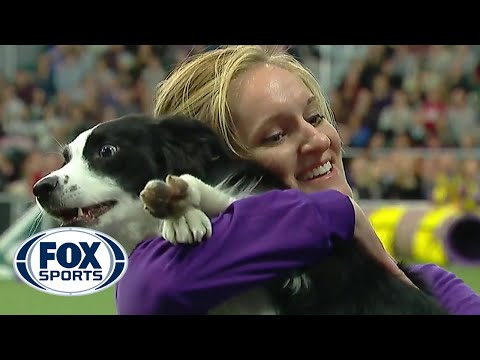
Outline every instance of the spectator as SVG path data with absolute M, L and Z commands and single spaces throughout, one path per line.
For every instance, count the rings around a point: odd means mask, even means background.
M 480 144 L 480 54 L 478 46 L 462 45 L 278 45 L 284 47 L 311 68 L 313 74 L 325 84 L 345 147 L 358 150 L 362 154 L 359 159 L 353 159 L 349 173 L 357 184 L 359 195 L 363 198 L 422 198 L 431 197 L 440 203 L 454 197 L 449 189 L 455 178 L 442 155 L 439 162 L 426 151 L 419 157 L 404 158 L 414 148 L 475 150 Z M 95 124 L 133 112 L 151 112 L 155 86 L 168 72 L 188 55 L 211 50 L 220 45 L 44 45 L 33 67 L 20 67 L 14 76 L 0 76 L 0 152 L 6 157 L 0 161 L 7 176 L 0 174 L 0 183 L 18 185 L 22 174 L 31 180 L 31 158 L 39 160 L 38 153 L 57 151 L 59 144 L 64 144 L 80 131 Z M 8 160 L 13 167 L 12 176 L 9 169 Z M 456 166 L 462 164 L 456 159 Z M 44 169 L 50 168 L 45 162 Z

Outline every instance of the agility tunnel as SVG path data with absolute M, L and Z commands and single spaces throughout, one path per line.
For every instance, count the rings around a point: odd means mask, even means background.
M 400 258 L 410 259 L 417 262 L 426 262 L 441 265 L 451 264 L 464 265 L 480 265 L 480 215 L 476 213 L 466 213 L 455 205 L 439 206 L 434 206 L 428 203 L 419 203 L 388 205 L 381 205 L 373 203 L 361 203 L 370 219 L 382 242 L 389 253 Z

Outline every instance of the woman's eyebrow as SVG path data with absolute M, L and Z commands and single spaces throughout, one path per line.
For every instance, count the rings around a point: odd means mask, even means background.
M 307 107 L 311 105 L 312 104 L 317 104 L 318 102 L 317 98 L 314 96 L 312 96 L 307 100 L 305 108 L 306 107 Z

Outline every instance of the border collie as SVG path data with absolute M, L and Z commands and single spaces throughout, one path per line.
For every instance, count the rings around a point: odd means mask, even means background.
M 210 218 L 224 210 L 235 200 L 251 194 L 285 187 L 273 175 L 252 162 L 235 158 L 215 133 L 201 122 L 185 117 L 175 117 L 156 119 L 145 115 L 135 114 L 102 123 L 80 134 L 63 149 L 64 165 L 38 181 L 32 188 L 39 206 L 65 226 L 80 226 L 93 228 L 109 234 L 118 240 L 129 254 L 141 240 L 161 234 L 168 241 L 194 243 L 211 234 Z M 422 282 L 405 272 L 422 291 L 406 285 L 391 275 L 354 245 L 343 246 L 335 243 L 331 254 L 314 266 L 283 275 L 268 283 L 261 289 L 255 289 L 224 304 L 212 313 L 251 313 L 253 303 L 260 314 L 268 305 L 271 314 L 447 314 L 444 310 L 435 302 Z

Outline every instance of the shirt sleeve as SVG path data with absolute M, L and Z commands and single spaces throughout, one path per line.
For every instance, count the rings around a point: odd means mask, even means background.
M 462 280 L 453 273 L 434 264 L 423 264 L 421 265 L 411 265 L 410 270 L 415 273 L 427 282 L 433 294 L 439 303 L 446 308 L 449 313 L 455 315 L 480 315 L 480 296 Z
M 335 190 L 327 190 L 312 194 L 306 194 L 296 190 L 274 191 L 250 197 L 237 201 L 213 221 L 213 235 L 196 245 L 172 245 L 160 238 L 147 240 L 140 244 L 130 256 L 127 271 L 117 285 L 116 301 L 118 314 L 204 314 L 210 309 L 230 298 L 286 271 L 305 267 L 319 261 L 331 249 L 331 240 L 352 241 L 355 222 L 355 215 L 352 203 L 347 196 Z

